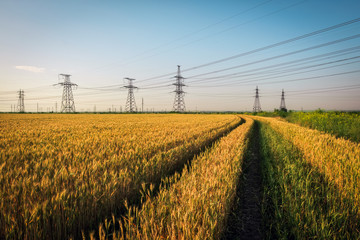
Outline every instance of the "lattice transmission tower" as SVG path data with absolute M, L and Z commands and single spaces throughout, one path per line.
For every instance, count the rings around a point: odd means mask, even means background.
M 287 112 L 287 109 L 285 103 L 285 98 L 284 89 L 282 89 L 281 101 L 280 106 L 280 111 L 284 111 Z
M 64 81 L 57 84 L 63 86 L 63 92 L 61 106 L 61 112 L 69 113 L 71 112 L 75 112 L 75 104 L 73 96 L 72 88 L 74 87 L 75 89 L 77 86 L 77 84 L 73 83 L 70 81 L 70 76 L 72 75 L 64 74 L 59 74 L 59 81 Z
M 127 98 L 125 110 L 128 112 L 136 112 L 137 110 L 134 94 L 134 89 L 136 89 L 138 88 L 134 86 L 132 81 L 136 80 L 134 79 L 130 78 L 126 78 L 124 79 L 128 80 L 128 85 L 123 87 L 128 88 L 128 96 Z
M 175 94 L 176 92 L 173 106 L 173 110 L 176 112 L 182 112 L 186 111 L 184 99 L 185 92 L 182 89 L 183 86 L 187 86 L 184 83 L 184 79 L 181 75 L 180 70 L 180 65 L 176 66 L 178 67 L 177 75 L 175 77 L 176 81 L 173 85 L 177 86 L 176 87 L 175 92 L 174 90 Z
M 18 92 L 18 100 L 17 111 L 22 113 L 25 112 L 24 101 L 24 90 L 21 90 L 21 88 Z
M 255 100 L 253 108 L 253 112 L 261 112 L 261 107 L 259 98 L 259 94 L 258 85 L 256 88 L 255 96 Z

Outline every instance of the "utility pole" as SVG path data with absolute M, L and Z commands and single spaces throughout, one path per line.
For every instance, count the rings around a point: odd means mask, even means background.
M 126 78 L 124 79 L 128 80 L 128 85 L 123 87 L 128 88 L 128 95 L 126 103 L 126 107 L 125 108 L 127 112 L 136 112 L 137 107 L 136 106 L 135 100 L 134 93 L 133 89 L 137 89 L 137 87 L 133 86 L 133 82 L 131 82 L 135 80 L 136 79 L 130 78 Z
M 20 89 L 18 92 L 19 96 L 18 94 L 18 103 L 17 108 L 18 112 L 23 113 L 25 112 L 24 103 L 24 91 Z
M 70 80 L 70 76 L 72 75 L 64 74 L 59 74 L 59 80 L 62 79 L 60 80 L 64 81 L 57 84 L 63 86 L 63 91 L 61 107 L 61 112 L 69 113 L 71 112 L 75 112 L 75 104 L 72 91 L 73 86 L 75 89 L 77 86 L 77 84 L 73 83 Z
M 55 102 L 55 111 L 57 114 L 57 102 Z
M 261 112 L 261 109 L 259 97 L 258 85 L 256 88 L 256 92 L 254 105 L 253 108 L 253 112 Z
M 142 110 L 140 111 L 144 112 L 144 99 L 142 97 Z
M 285 103 L 284 89 L 282 89 L 281 101 L 280 106 L 280 111 L 284 111 L 287 112 L 287 109 Z
M 183 112 L 186 110 L 185 106 L 184 97 L 185 93 L 182 89 L 183 86 L 187 86 L 184 83 L 184 78 L 181 76 L 180 71 L 180 65 L 176 66 L 178 67 L 177 75 L 175 77 L 176 81 L 173 85 L 177 86 L 176 87 L 175 92 L 174 90 L 175 94 L 176 92 L 173 106 L 173 110 L 176 112 Z

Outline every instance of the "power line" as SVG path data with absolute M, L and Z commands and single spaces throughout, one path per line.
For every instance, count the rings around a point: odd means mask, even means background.
M 269 45 L 249 51 L 238 54 L 228 57 L 214 61 L 203 64 L 196 66 L 183 70 L 183 72 L 190 71 L 206 67 L 212 65 L 227 61 L 241 57 L 242 57 L 263 51 L 277 47 L 283 45 L 304 39 L 310 37 L 318 35 L 336 29 L 356 23 L 360 21 L 360 18 L 358 18 L 338 24 L 318 30 L 292 38 Z M 172 75 L 176 73 L 170 73 L 162 75 L 161 75 L 144 79 L 143 79 L 138 82 L 142 82 L 151 80 L 166 77 Z
M 308 0 L 303 0 L 293 4 L 277 10 L 264 15 L 259 17 L 237 25 L 230 27 L 221 31 L 214 33 L 202 38 L 186 43 L 180 46 L 176 47 L 170 50 L 178 49 L 178 48 L 187 46 L 192 44 L 198 42 L 205 40 L 215 35 L 223 34 L 224 33 L 244 25 L 255 22 L 269 16 L 274 15 L 278 13 L 293 7 L 298 5 L 302 3 L 307 1 Z
M 360 56 L 350 58 L 333 61 L 325 63 L 307 66 L 295 69 L 289 69 L 288 71 L 284 70 L 280 72 L 276 72 L 272 74 L 268 74 L 267 76 L 261 76 L 255 77 L 248 79 L 244 79 L 240 81 L 236 81 L 238 83 L 246 83 L 262 81 L 270 79 L 287 77 L 290 76 L 296 75 L 313 72 L 332 68 L 336 68 L 336 67 L 348 65 L 360 62 L 360 60 L 356 61 L 349 62 L 321 68 L 317 68 L 312 70 L 308 70 L 299 72 L 291 73 L 289 72 L 292 72 L 305 69 L 313 68 L 326 65 L 333 64 L 339 62 L 347 61 L 360 58 Z M 285 72 L 289 73 L 287 74 L 279 75 Z M 233 82 L 235 82 L 234 81 L 230 81 Z
M 345 55 L 358 52 L 360 50 L 360 46 L 353 47 L 334 51 L 329 53 L 321 54 L 313 56 L 280 63 L 267 66 L 263 66 L 258 68 L 242 71 L 223 75 L 211 77 L 197 79 L 196 77 L 200 75 L 191 76 L 188 78 L 196 80 L 189 81 L 189 83 L 210 82 L 214 81 L 218 82 L 219 80 L 224 81 L 225 79 L 229 79 L 249 76 L 258 75 L 262 73 L 267 73 L 268 71 L 263 70 L 279 67 L 281 67 L 277 70 L 284 69 L 284 71 L 289 71 L 287 65 L 296 64 L 292 66 L 297 66 L 316 61 L 328 59 Z M 236 67 L 241 67 L 245 65 L 251 65 L 271 60 L 274 58 L 278 58 L 283 55 L 280 55 L 270 58 L 263 59 L 246 64 L 240 65 Z M 170 86 L 166 82 L 162 82 L 158 83 L 155 87 L 147 87 L 149 88 L 153 88 Z M 146 86 L 154 86 L 152 83 Z M 288 54 L 293 54 L 294 52 L 286 53 Z
M 272 60 L 278 58 L 291 55 L 298 53 L 333 44 L 348 40 L 354 37 L 359 37 L 358 35 L 354 35 L 354 36 L 347 38 L 340 39 L 330 42 L 303 49 L 280 55 L 269 58 L 263 59 L 257 61 L 228 68 L 206 73 L 201 74 L 192 76 L 189 77 L 193 79 L 200 76 L 207 75 L 220 72 L 242 67 L 259 63 Z M 328 56 L 334 54 L 351 51 L 358 50 L 360 47 L 356 45 L 356 47 L 349 48 L 336 51 L 311 57 L 305 58 L 298 60 L 282 63 L 260 68 L 261 69 L 266 69 L 277 66 L 282 66 L 302 61 L 324 56 Z M 121 85 L 117 84 L 113 85 L 94 87 L 84 87 L 80 86 L 77 88 L 81 89 L 103 91 L 115 91 L 117 87 Z M 213 77 L 207 78 L 200 79 L 202 80 L 191 81 L 189 82 L 201 82 L 205 80 L 217 79 L 221 78 L 223 79 L 232 76 L 236 76 L 246 72 L 254 71 L 259 69 L 253 69 L 255 70 L 250 70 Z M 140 87 L 140 89 L 151 89 L 167 87 L 172 86 L 169 84 L 161 84 L 155 85 L 151 84 L 144 87 Z M 50 87 L 50 85 L 43 86 L 32 88 L 28 88 L 27 91 L 34 90 L 39 90 L 45 87 Z M 2 95 L 12 94 L 16 91 L 0 91 L 1 96 Z
M 178 46 L 172 49 L 169 50 L 172 50 L 177 49 L 181 47 L 185 47 L 186 46 L 194 43 L 197 42 L 208 39 L 208 38 L 231 30 L 240 26 L 248 24 L 259 20 L 266 17 L 273 15 L 290 8 L 298 5 L 302 3 L 307 1 L 308 0 L 303 0 L 286 7 L 280 9 L 264 15 L 260 17 L 254 19 L 243 23 L 242 24 L 238 24 L 234 26 L 218 32 L 199 39 L 187 43 L 180 46 Z M 176 73 L 169 73 L 171 74 L 163 75 L 159 76 L 159 77 L 160 78 L 175 74 Z M 139 81 L 144 81 L 151 80 L 151 79 L 144 79 Z M 156 55 L 149 56 L 152 57 L 157 55 L 159 54 L 154 54 Z M 184 71 L 187 71 L 191 69 L 188 69 Z M 155 77 L 154 79 L 158 78 L 158 77 Z
M 308 51 L 339 43 L 355 39 L 360 37 L 360 33 L 355 35 L 339 39 L 325 43 L 306 48 L 275 56 L 263 59 L 248 63 L 235 66 L 222 69 L 206 73 L 190 76 L 189 78 L 197 77 L 212 74 L 217 73 L 234 69 L 252 65 L 272 60 L 289 56 Z
M 337 73 L 331 74 L 322 75 L 310 77 L 299 78 L 290 80 L 285 80 L 275 81 L 263 83 L 261 84 L 264 85 L 278 83 L 295 82 L 300 81 L 311 80 L 323 78 L 328 77 L 340 76 L 345 75 L 356 73 L 359 73 L 360 71 L 360 70 L 356 70 L 354 71 L 349 71 Z
M 360 56 L 355 56 L 353 57 L 345 58 L 318 64 L 309 65 L 301 67 L 295 68 L 281 68 L 280 67 L 281 71 L 273 71 L 272 73 L 261 76 L 260 74 L 265 72 L 256 73 L 244 75 L 239 75 L 242 73 L 251 72 L 252 70 L 236 73 L 236 77 L 255 76 L 251 78 L 243 78 L 240 80 L 236 79 L 238 80 L 224 81 L 228 78 L 224 78 L 228 75 L 221 76 L 222 83 L 246 83 L 262 81 L 270 79 L 285 77 L 295 75 L 306 73 L 328 69 L 353 64 L 360 62 L 359 60 L 345 63 L 340 62 L 347 62 L 345 61 L 355 60 L 360 58 Z M 208 78 L 208 80 L 196 81 L 199 82 L 212 82 L 214 81 L 219 82 L 219 80 L 215 80 L 219 77 L 215 77 L 213 78 Z M 282 63 L 271 66 L 276 66 L 287 65 L 287 63 Z M 316 69 L 299 72 L 295 71 L 298 71 L 312 68 Z M 268 67 L 257 68 L 256 70 L 267 69 Z M 327 65 L 333 65 L 331 66 L 320 68 L 319 67 Z M 194 85 L 191 87 L 200 87 Z M 199 86 L 204 87 L 204 84 Z M 331 64 L 340 63 L 336 65 Z M 280 75 L 283 73 L 288 73 L 286 74 Z M 220 84 L 215 86 L 221 86 Z M 296 73 L 290 73 L 294 72 Z
M 252 54 L 266 50 L 286 44 L 300 40 L 320 34 L 326 32 L 342 27 L 356 23 L 360 21 L 360 17 L 352 20 L 319 30 L 306 34 L 293 38 L 273 44 L 253 50 L 243 53 L 242 53 L 229 57 L 218 60 L 204 64 L 194 67 L 183 70 L 183 72 L 189 71 L 201 68 L 219 63 L 227 61 Z
M 30 88 L 28 88 L 22 89 L 27 92 L 33 92 L 31 91 L 36 90 L 40 91 L 45 89 L 48 88 L 52 87 L 52 85 L 44 85 L 46 86 L 41 86 Z M 0 95 L 12 95 L 18 91 L 12 90 L 9 91 L 0 91 Z
M 360 57 L 360 56 L 355 56 L 334 60 L 335 61 L 321 62 L 316 64 L 299 67 L 296 67 L 304 64 L 309 60 L 318 61 L 317 58 L 323 57 L 326 59 L 331 57 L 338 57 L 345 54 L 352 54 L 358 51 L 360 47 L 356 45 L 356 47 L 349 48 L 305 58 L 272 65 L 230 74 L 208 78 L 203 78 L 198 81 L 189 81 L 194 83 L 203 82 L 210 82 L 222 78 L 220 84 L 213 86 L 193 86 L 196 87 L 215 87 L 241 85 L 250 85 L 248 84 L 243 84 L 252 82 L 284 77 L 332 68 L 357 63 L 360 61 L 353 61 Z M 306 48 L 259 60 L 235 66 L 225 68 L 192 76 L 189 78 L 194 78 L 213 74 L 231 70 L 238 68 L 286 57 L 307 51 L 311 51 L 318 48 L 328 46 L 342 42 L 349 41 L 360 37 L 360 34 L 350 36 Z M 352 24 L 359 21 L 359 18 L 353 20 L 307 34 L 301 36 L 247 52 L 242 54 L 234 55 L 234 56 L 216 61 L 217 64 L 220 61 L 226 61 L 233 57 L 242 55 L 242 56 L 274 47 L 287 43 L 291 40 L 293 41 L 314 35 L 314 33 L 320 34 L 321 33 Z M 345 71 L 325 75 L 283 80 L 271 81 L 263 84 L 268 84 L 299 81 L 310 80 L 356 73 L 360 71 Z M 113 87 L 119 87 L 119 84 L 115 85 L 94 87 L 80 87 L 81 89 L 88 90 L 94 90 L 94 92 L 80 94 L 83 96 L 90 95 L 98 95 L 107 94 L 110 92 L 115 92 L 119 91 Z M 171 84 L 167 83 L 166 84 L 148 85 L 139 89 L 152 89 L 167 88 L 171 86 Z M 255 77 L 232 81 L 224 81 L 228 77 L 243 77 L 246 76 L 253 76 Z M 68 97 L 64 96 L 69 92 L 65 85 L 66 80 L 65 78 L 64 83 L 58 84 L 64 86 L 63 101 Z M 50 97 L 30 98 L 26 100 L 51 99 L 56 97 Z M 0 94 L 5 95 L 15 92 L 13 91 L 0 91 Z M 206 64 L 187 69 L 188 71 L 199 68 L 204 67 Z M 38 90 L 42 87 L 29 88 L 34 91 Z M 73 100 L 72 89 L 70 86 L 71 96 L 69 99 Z M 64 78 L 71 76 L 66 74 L 61 74 Z M 78 86 L 75 84 L 71 83 L 69 78 L 69 82 L 71 86 Z M 242 75 L 241 74 L 253 72 L 252 74 Z M 210 62 L 209 65 L 215 64 L 215 62 Z M 319 68 L 327 65 L 332 65 L 327 67 Z M 265 69 L 272 70 L 270 71 L 262 71 Z M 313 70 L 301 71 L 307 69 L 311 69 Z M 296 64 L 294 63 L 304 62 L 300 64 Z M 74 109 L 75 112 L 75 104 L 73 103 Z M 178 68 L 178 77 L 180 72 Z M 342 63 L 340 64 L 334 65 L 336 63 Z M 0 100 L 1 101 L 8 101 L 6 100 Z
M 348 91 L 359 89 L 360 89 L 360 84 L 356 84 L 354 85 L 346 85 L 334 87 L 324 88 L 316 88 L 312 89 L 300 90 L 287 91 L 287 96 L 306 95 L 308 94 L 323 93 L 333 92 Z M 190 95 L 195 96 L 211 97 L 212 98 L 217 97 L 233 99 L 233 100 L 241 98 L 249 98 L 253 96 L 254 95 L 238 94 L 226 94 L 210 93 L 212 94 L 206 93 L 193 93 Z M 274 92 L 270 92 L 272 93 L 263 93 L 262 96 L 267 98 L 270 97 L 278 97 L 279 95 Z
M 360 45 L 356 51 L 349 52 L 345 52 L 342 50 L 324 54 L 313 56 L 286 62 L 282 62 L 280 63 L 267 66 L 264 66 L 257 68 L 229 74 L 211 77 L 205 78 L 200 78 L 195 81 L 191 81 L 194 83 L 203 82 L 211 82 L 215 81 L 218 82 L 218 79 L 232 79 L 242 77 L 254 76 L 262 74 L 273 73 L 280 73 L 278 72 L 283 71 L 289 72 L 289 67 L 294 67 L 303 65 L 307 63 L 316 62 L 320 60 L 324 60 L 333 58 L 358 52 L 360 51 Z M 333 54 L 335 53 L 339 53 L 344 52 L 340 54 Z
M 360 87 L 360 84 L 353 84 L 351 85 L 346 85 L 333 87 L 321 88 L 312 89 L 298 90 L 286 91 L 289 93 L 290 91 L 290 94 L 295 93 L 299 93 L 312 91 L 325 90 L 336 90 L 340 88 L 340 89 L 345 88 L 353 88 Z
M 214 26 L 218 25 L 229 20 L 238 16 L 249 12 L 262 6 L 267 4 L 268 3 L 274 1 L 272 0 L 266 0 L 254 6 L 230 16 L 223 19 L 217 22 L 213 23 L 194 31 L 174 39 L 151 49 L 145 51 L 132 57 L 135 61 L 130 61 L 121 64 L 119 65 L 124 65 L 137 61 L 142 59 L 140 59 L 136 60 L 136 58 L 142 56 L 146 54 L 170 45 L 181 40 L 189 37 L 199 33 Z M 100 67 L 101 68 L 106 68 L 107 66 L 114 65 L 118 65 L 116 64 L 110 64 Z M 160 54 L 154 54 L 152 55 L 145 58 L 147 58 L 155 56 Z M 181 45 L 170 50 L 172 50 L 183 46 L 185 45 Z M 191 43 L 184 44 L 187 45 L 192 43 L 194 42 L 189 42 Z M 221 34 L 219 33 L 215 33 L 217 34 L 212 34 L 214 35 Z M 170 75 L 176 74 L 176 72 L 175 72 Z M 230 29 L 228 29 L 224 31 L 228 31 Z M 246 24 L 245 22 L 243 25 Z
M 318 79 L 322 78 L 338 76 L 351 74 L 358 73 L 360 72 L 360 70 L 356 70 L 352 71 L 348 71 L 337 73 L 321 75 L 314 76 L 310 77 L 298 78 L 294 79 L 280 80 L 272 81 L 261 83 L 261 85 L 266 85 L 278 83 L 282 83 L 293 82 L 311 80 Z M 242 82 L 238 82 L 224 83 L 216 85 L 211 85 L 203 86 L 205 85 L 197 86 L 193 86 L 191 87 L 206 88 L 215 88 L 227 86 L 249 86 L 254 84 L 249 82 L 256 82 L 254 81 L 249 81 L 245 84 Z
M 121 84 L 117 84 L 115 85 L 102 86 L 98 87 L 88 87 L 78 86 L 79 89 L 93 90 L 104 91 L 111 91 L 115 89 L 120 86 L 121 86 Z
M 221 61 L 226 61 L 235 58 L 253 53 L 274 47 L 294 41 L 318 34 L 328 31 L 333 30 L 333 29 L 345 26 L 358 22 L 360 18 L 359 18 L 339 24 L 333 26 L 300 36 L 274 44 L 247 52 L 213 62 L 212 62 L 195 67 L 187 69 L 185 70 L 188 71 L 202 67 L 206 65 L 209 65 L 217 63 Z M 348 40 L 353 38 L 360 37 L 357 35 L 355 35 L 350 37 L 341 39 L 312 47 L 310 49 L 323 46 L 326 45 L 333 44 L 342 41 Z M 163 87 L 167 87 L 170 85 L 168 84 L 164 85 L 161 85 L 145 87 L 142 89 L 147 89 Z M 102 88 L 118 86 L 119 85 L 110 85 L 112 86 L 107 86 L 95 88 L 94 87 L 93 90 L 97 90 L 102 91 Z M 272 58 L 272 59 L 285 56 L 283 55 L 276 56 Z M 262 60 L 258 60 L 262 62 L 265 61 L 269 61 L 270 59 L 264 59 Z M 220 71 L 225 71 L 230 69 L 228 67 L 227 69 L 217 70 Z M 305 49 L 299 50 L 300 51 L 310 50 L 309 49 L 309 48 Z M 287 54 L 294 54 L 299 52 L 297 51 Z M 104 91 L 108 91 L 108 89 L 103 89 Z M 92 89 L 92 88 L 82 88 L 85 89 Z M 231 67 L 233 68 L 238 67 L 240 66 L 234 66 L 236 67 Z M 209 73 L 204 73 L 204 75 L 207 74 L 211 74 Z M 168 76 L 168 74 L 164 75 L 161 76 Z M 197 75 L 195 76 L 191 76 L 194 77 L 199 76 Z M 255 62 L 251 63 L 249 64 L 255 64 L 253 63 Z M 213 73 L 215 72 L 210 72 Z
M 335 88 L 312 89 L 305 91 L 294 91 L 293 93 L 287 94 L 291 96 L 296 95 L 304 95 L 318 93 L 325 93 L 332 92 L 345 91 L 357 89 L 360 89 L 360 85 L 350 85 L 352 86 L 334 87 Z

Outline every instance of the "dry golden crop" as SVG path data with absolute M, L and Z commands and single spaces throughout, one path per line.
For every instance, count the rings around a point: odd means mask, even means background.
M 219 239 L 221 235 L 226 227 L 226 220 L 230 211 L 230 208 L 235 196 L 236 188 L 241 172 L 241 165 L 246 148 L 248 144 L 248 135 L 253 123 L 252 119 L 246 118 L 246 123 L 241 125 L 193 160 L 190 167 L 184 169 L 181 175 L 178 175 L 169 180 L 160 190 L 156 198 L 152 198 L 148 194 L 146 202 L 142 205 L 141 210 L 134 208 L 129 208 L 129 214 L 125 217 L 124 226 L 124 231 L 116 232 L 112 233 L 112 239 Z M 105 227 L 100 227 L 100 238 L 105 239 L 107 235 L 105 223 Z
M 239 123 L 239 118 L 233 115 L 93 115 L 70 115 L 35 114 L 31 115 L 0 115 L 0 238 L 43 239 L 55 238 L 63 239 L 71 235 L 78 237 L 81 230 L 95 228 L 106 217 L 118 211 L 125 199 L 133 201 L 139 193 L 142 185 L 156 182 L 177 170 L 193 155 Z

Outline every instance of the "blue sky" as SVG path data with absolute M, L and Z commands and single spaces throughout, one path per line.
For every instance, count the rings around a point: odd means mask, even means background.
M 351 0 L 337 1 L 311 0 L 195 1 L 41 1 L 1 0 L 0 5 L 0 26 L 1 30 L 0 45 L 0 111 L 10 111 L 12 106 L 17 105 L 17 91 L 23 88 L 25 92 L 25 111 L 36 111 L 38 106 L 41 111 L 60 109 L 62 88 L 52 85 L 58 83 L 58 73 L 72 74 L 71 81 L 79 85 L 73 92 L 77 111 L 92 111 L 96 105 L 96 111 L 124 110 L 128 91 L 123 88 L 125 77 L 135 78 L 134 84 L 139 88 L 134 95 L 139 108 L 144 98 L 144 109 L 171 110 L 174 99 L 173 77 L 179 64 L 187 86 L 185 100 L 187 110 L 252 111 L 255 87 L 259 87 L 261 105 L 263 110 L 279 109 L 281 90 L 285 90 L 287 108 L 297 110 L 311 110 L 319 108 L 334 110 L 360 110 L 360 48 L 360 21 L 300 40 L 197 69 L 192 68 L 208 63 L 264 47 L 341 23 L 359 18 L 360 1 Z M 224 70 L 234 66 L 232 70 Z

